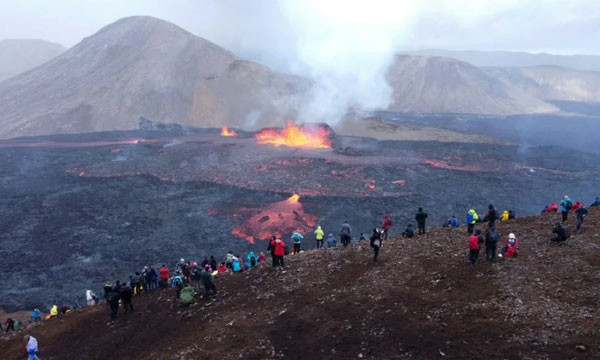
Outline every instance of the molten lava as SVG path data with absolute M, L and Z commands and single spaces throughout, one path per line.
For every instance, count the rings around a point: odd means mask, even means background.
M 232 230 L 232 234 L 248 241 L 253 245 L 256 239 L 263 240 L 268 239 L 273 235 L 281 235 L 290 234 L 296 231 L 303 233 L 311 232 L 317 221 L 317 217 L 311 214 L 304 213 L 303 206 L 299 201 L 300 197 L 297 193 L 285 200 L 273 203 L 262 209 L 253 209 L 243 208 L 238 210 L 250 216 L 244 222 Z
M 223 126 L 221 132 L 221 136 L 230 137 L 239 135 L 238 134 L 237 132 L 232 130 L 230 131 L 227 126 Z
M 277 147 L 282 146 L 294 147 L 310 149 L 324 149 L 331 148 L 331 143 L 328 137 L 330 132 L 327 128 L 319 126 L 309 127 L 300 127 L 296 125 L 291 121 L 288 121 L 287 127 L 280 130 L 276 129 L 265 129 L 256 134 L 255 137 L 259 144 L 272 145 Z

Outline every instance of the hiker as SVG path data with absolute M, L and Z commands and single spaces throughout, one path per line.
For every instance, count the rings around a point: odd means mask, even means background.
M 115 285 L 111 287 L 106 298 L 110 309 L 110 317 L 113 321 L 114 320 L 116 319 L 118 315 L 118 311 L 120 296 L 119 282 L 117 281 Z
M 241 272 L 242 270 L 242 262 L 240 258 L 236 256 L 233 256 L 232 267 L 232 271 L 235 272 Z
M 478 260 L 480 244 L 481 244 L 485 241 L 481 235 L 481 229 L 477 228 L 476 230 L 475 228 L 475 233 L 469 237 L 468 245 L 469 251 L 469 263 L 471 264 L 475 264 Z
M 382 232 L 383 230 L 382 238 L 386 240 L 387 240 L 388 236 L 388 233 L 392 225 L 392 220 L 386 213 L 383 218 L 382 225 Z
M 46 320 L 51 319 L 53 317 L 59 316 L 58 315 L 58 306 L 56 305 L 54 305 L 51 307 L 50 314 L 46 316 Z
M 184 283 L 188 285 L 191 281 L 191 264 L 188 260 L 184 269 L 183 274 Z M 205 256 L 205 260 L 208 261 L 206 258 Z
M 150 267 L 149 275 L 150 279 L 150 282 L 148 288 L 150 290 L 155 290 L 157 287 L 158 289 L 158 275 L 156 271 L 153 267 Z
M 341 242 L 345 248 L 349 243 L 350 245 L 351 237 L 351 227 L 348 222 L 349 221 L 344 221 L 341 228 L 340 232 L 340 236 Z
M 488 210 L 485 215 L 484 220 L 486 223 L 487 221 L 490 226 L 495 225 L 495 221 L 499 219 L 500 218 L 496 210 L 492 204 L 489 204 L 488 206 Z
M 41 316 L 40 318 L 41 312 L 38 308 L 35 308 L 32 312 L 32 316 L 31 314 L 32 320 L 35 324 L 36 323 L 40 321 L 41 321 Z
M 558 242 L 558 243 L 566 241 L 570 236 L 570 232 L 569 228 L 565 225 L 564 225 L 559 222 L 557 222 L 552 232 L 554 234 L 555 234 L 550 240 L 554 242 Z
M 577 222 L 576 223 L 576 228 L 575 232 L 578 233 L 583 222 L 585 217 L 589 214 L 588 210 L 582 205 L 575 211 L 576 215 Z
M 508 213 L 508 220 L 511 220 L 516 218 L 516 214 L 514 210 L 510 210 L 509 208 Z
M 323 243 L 324 233 L 320 225 L 319 225 L 315 231 L 314 232 L 317 244 L 317 249 L 319 249 L 323 247 Z
M 590 206 L 593 207 L 599 207 L 600 205 L 600 196 L 597 196 L 595 200 Z
M 15 331 L 15 330 L 14 326 L 15 322 L 12 318 L 8 318 L 5 323 L 6 327 L 6 329 L 5 333 L 8 333 L 10 330 Z
M 495 227 L 494 223 L 490 223 L 490 224 L 486 233 L 485 241 L 486 249 L 486 258 L 488 261 L 492 261 L 496 258 L 496 254 L 497 244 L 500 237 Z
M 552 212 L 556 213 L 558 210 L 558 206 L 555 202 L 551 202 L 542 212 L 543 213 L 552 213 Z
M 225 263 L 223 262 L 221 262 L 218 267 L 218 273 L 224 273 L 228 271 L 228 269 Z
M 70 311 L 69 307 L 65 304 L 62 304 L 59 310 L 59 312 L 62 316 L 63 315 Z
M 563 223 L 567 221 L 568 217 L 568 213 L 572 208 L 573 204 L 571 199 L 566 194 L 563 199 L 560 203 L 560 208 L 562 216 L 562 221 Z
M 250 251 L 247 257 L 248 261 L 250 267 L 255 267 L 257 263 L 257 259 L 253 251 Z
M 327 242 L 328 248 L 331 248 L 336 247 L 337 241 L 337 239 L 331 233 L 328 235 Z
M 260 252 L 258 258 L 258 262 L 260 263 L 266 261 L 266 257 L 264 253 L 262 252 Z
M 140 280 L 141 276 L 139 272 L 135 271 L 134 275 L 130 276 L 130 281 L 133 293 L 137 295 L 138 294 L 139 294 L 141 290 L 140 285 Z
M 459 222 L 455 215 L 452 215 L 451 218 L 448 219 L 448 226 L 452 227 L 453 228 L 458 228 L 459 226 Z
M 474 209 L 470 209 L 467 214 L 466 217 L 466 222 L 468 225 L 468 234 L 472 234 L 475 225 L 478 221 L 479 220 L 479 216 L 478 215 Z
M 184 273 L 186 265 L 185 262 L 184 258 L 181 258 L 179 262 L 177 263 L 175 267 L 176 271 L 179 270 L 181 273 L 182 274 Z
M 518 256 L 519 248 L 519 242 L 514 233 L 510 233 L 507 239 L 504 247 L 502 250 L 504 257 L 516 257 Z
M 197 262 L 193 262 L 191 266 L 190 273 L 191 285 L 198 293 L 200 290 L 201 271 L 198 267 L 198 266 Z
M 572 206 L 571 211 L 575 212 L 580 208 L 583 206 L 581 202 L 582 201 L 576 201 Z
M 275 248 L 272 244 L 272 242 L 276 239 L 276 235 L 272 235 L 270 241 L 269 239 L 268 244 L 267 251 L 271 253 L 270 254 L 272 259 L 272 266 L 275 267 L 276 267 L 276 262 L 277 260 L 275 254 Z
M 211 295 L 216 295 L 217 293 L 217 289 L 213 279 L 213 276 L 208 267 L 205 267 L 204 271 L 201 273 L 201 277 L 202 283 L 204 286 L 204 294 L 205 298 L 207 298 Z
M 504 210 L 501 216 L 500 220 L 504 222 L 505 221 L 509 220 L 509 214 L 508 210 Z
M 38 347 L 38 343 L 37 339 L 30 335 L 26 335 L 23 339 L 27 342 L 26 347 L 26 348 L 28 355 L 28 360 L 39 360 L 38 355 L 37 357 Z
M 160 280 L 159 285 L 163 289 L 167 287 L 168 282 L 169 278 L 169 269 L 165 266 L 167 265 L 163 264 L 159 271 L 160 276 Z
M 301 249 L 301 241 L 303 240 L 303 236 L 297 231 L 292 234 L 291 238 L 293 242 L 293 247 L 294 253 L 299 253 Z
M 373 249 L 374 253 L 374 262 L 377 262 L 378 257 L 380 248 L 382 244 L 381 234 L 380 233 L 377 228 L 374 228 L 373 233 L 370 239 L 370 244 Z
M 210 257 L 210 265 L 212 270 L 215 271 L 217 270 L 217 266 L 218 266 L 216 259 L 212 254 Z
M 181 292 L 184 286 L 184 281 L 180 270 L 177 270 L 175 276 L 174 276 L 171 284 L 172 288 L 175 288 L 176 298 L 176 300 L 178 300 L 180 296 Z
M 131 286 L 126 283 L 124 283 L 121 288 L 120 291 L 120 295 L 125 314 L 128 314 L 128 310 L 129 310 L 133 311 L 134 309 L 132 305 L 132 301 L 133 291 L 131 287 Z
M 86 302 L 88 306 L 95 305 L 96 303 L 96 301 L 94 299 L 95 294 L 91 291 L 93 290 L 86 290 Z
M 273 239 L 271 242 L 272 247 L 274 248 L 275 260 L 273 267 L 278 267 L 276 266 L 284 267 L 285 245 L 285 243 L 280 239 L 276 237 L 274 241 Z
M 231 250 L 227 252 L 226 257 L 226 262 L 225 260 L 226 266 L 230 269 L 232 269 L 233 257 L 234 257 L 233 252 Z
M 401 235 L 406 238 L 412 238 L 414 235 L 414 230 L 412 224 L 409 223 L 407 226 L 407 227 L 403 233 Z
M 425 235 L 425 227 L 426 219 L 429 215 L 423 211 L 423 208 L 419 207 L 418 211 L 415 216 L 415 220 L 417 221 L 418 227 L 419 235 Z
M 366 239 L 363 233 L 360 233 L 359 239 L 359 243 L 361 243 L 361 242 L 366 240 Z
M 205 256 L 203 260 L 200 264 L 200 268 L 203 269 L 207 265 L 209 265 L 209 262 L 208 257 Z

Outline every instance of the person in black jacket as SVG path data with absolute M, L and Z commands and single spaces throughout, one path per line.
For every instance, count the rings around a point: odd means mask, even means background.
M 485 216 L 484 219 L 484 221 L 489 223 L 490 226 L 495 225 L 495 221 L 499 219 L 500 218 L 498 213 L 492 204 L 489 204 L 488 207 L 488 211 Z
M 133 291 L 131 287 L 126 283 L 124 283 L 121 288 L 120 291 L 120 295 L 125 313 L 126 314 L 127 314 L 129 310 L 133 311 L 132 301 Z
M 113 320 L 117 319 L 120 296 L 120 284 L 118 280 L 115 285 L 111 287 L 107 294 L 106 298 L 110 309 L 110 316 L 112 320 Z
M 217 262 L 215 257 L 213 256 L 215 255 L 211 255 L 210 260 L 210 266 L 212 271 L 217 271 Z
M 420 207 L 418 210 L 417 214 L 415 216 L 415 220 L 417 221 L 418 227 L 419 235 L 425 235 L 426 230 L 425 229 L 426 219 L 429 215 L 422 210 L 424 209 Z
M 375 228 L 372 235 L 370 239 L 370 244 L 373 249 L 374 253 L 374 262 L 377 262 L 378 257 L 380 248 L 382 244 L 381 235 L 378 229 L 376 228 Z
M 563 242 L 567 240 L 570 236 L 570 232 L 568 227 L 566 225 L 562 225 L 559 221 L 555 226 L 552 232 L 555 234 L 551 239 L 551 241 L 556 242 Z
M 486 233 L 485 241 L 486 249 L 486 259 L 489 261 L 493 261 L 496 257 L 496 253 L 497 245 L 500 236 L 492 222 L 490 224 Z
M 575 211 L 576 215 L 577 222 L 576 225 L 576 233 L 579 232 L 581 226 L 584 220 L 584 218 L 588 215 L 588 211 L 583 205 Z
M 414 235 L 414 230 L 412 224 L 408 224 L 405 230 L 401 235 L 406 238 L 412 238 Z

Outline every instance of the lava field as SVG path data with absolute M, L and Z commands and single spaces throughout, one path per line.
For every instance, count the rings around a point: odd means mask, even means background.
M 314 148 L 279 146 L 273 143 L 260 143 L 254 134 L 226 132 L 224 137 L 216 129 L 187 131 L 166 128 L 162 130 L 143 130 L 25 138 L 0 142 L 1 191 L 0 196 L 0 271 L 10 276 L 0 277 L 0 307 L 11 310 L 36 306 L 45 308 L 54 303 L 82 304 L 85 289 L 91 288 L 97 291 L 106 280 L 126 279 L 127 275 L 146 265 L 174 264 L 180 257 L 198 259 L 212 255 L 221 258 L 229 249 L 244 255 L 249 250 L 266 251 L 263 239 L 273 233 L 280 233 L 289 242 L 289 234 L 297 229 L 307 234 L 303 247 L 314 246 L 312 230 L 318 223 L 336 236 L 342 222 L 347 219 L 353 227 L 353 238 L 378 226 L 384 213 L 390 214 L 395 222 L 391 233 L 400 233 L 420 206 L 430 213 L 429 225 L 438 225 L 453 213 L 462 220 L 468 208 L 475 207 L 481 214 L 491 201 L 499 210 L 512 209 L 519 215 L 538 213 L 548 203 L 567 194 L 588 204 L 597 194 L 600 183 L 600 156 L 556 147 L 531 147 L 504 145 L 398 141 L 379 141 L 367 138 L 338 136 L 326 127 L 327 145 Z

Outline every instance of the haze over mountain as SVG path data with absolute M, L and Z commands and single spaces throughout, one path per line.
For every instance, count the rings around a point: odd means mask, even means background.
M 155 122 L 187 124 L 199 127 L 214 127 L 226 124 L 237 127 L 252 127 L 254 121 L 264 125 L 282 123 L 281 116 L 294 113 L 295 96 L 305 91 L 310 85 L 309 81 L 298 77 L 276 73 L 262 65 L 242 60 L 232 53 L 165 21 L 150 17 L 129 17 L 107 26 L 56 58 L 31 71 L 0 83 L 0 136 L 5 138 L 26 135 L 81 132 L 137 128 L 141 115 Z
M 6 39 L 0 41 L 0 82 L 4 80 L 34 68 L 57 56 L 68 49 L 59 44 L 37 39 Z
M 406 54 L 449 57 L 464 61 L 476 66 L 482 67 L 486 66 L 503 67 L 528 67 L 544 65 L 553 65 L 581 70 L 600 71 L 600 56 L 596 55 L 560 55 L 544 53 L 536 53 L 505 51 L 485 51 L 463 50 L 426 49 L 417 51 L 401 52 Z

